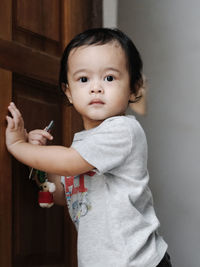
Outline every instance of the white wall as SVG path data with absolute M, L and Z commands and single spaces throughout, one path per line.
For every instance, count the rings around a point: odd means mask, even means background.
M 103 27 L 117 28 L 117 22 L 118 4 L 118 0 L 103 0 Z
M 200 159 L 199 155 L 200 149 L 200 46 L 200 0 L 172 0 L 167 1 L 145 0 L 141 1 L 135 0 L 119 0 L 118 7 L 119 17 L 118 24 L 119 28 L 125 31 L 135 42 L 143 57 L 145 73 L 149 81 L 149 112 L 147 117 L 140 120 L 147 134 L 149 146 L 149 167 L 151 178 L 151 186 L 154 196 L 156 210 L 161 223 L 161 231 L 168 243 L 174 266 L 181 267 L 200 267 L 200 261 Z

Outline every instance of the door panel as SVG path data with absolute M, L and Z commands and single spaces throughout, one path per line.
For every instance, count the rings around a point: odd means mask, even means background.
M 52 84 L 57 85 L 58 77 L 59 70 L 60 58 L 52 56 L 34 49 L 25 46 L 18 43 L 0 39 L 0 65 L 1 67 L 23 75 L 24 76 L 30 77 L 40 81 L 43 81 Z
M 30 1 L 22 0 L 13 0 L 13 40 L 41 51 L 45 51 L 46 53 L 59 56 L 61 52 L 61 26 L 60 28 L 62 18 L 61 13 L 61 1 L 55 0 L 28 0 Z
M 59 21 L 60 15 L 60 1 L 54 0 L 48 1 L 50 0 L 44 0 L 40 1 L 30 0 L 28 2 L 25 0 L 14 1 L 15 6 L 16 6 L 14 14 L 15 19 L 16 27 L 22 30 L 29 31 L 33 33 L 37 34 L 45 38 L 45 37 L 51 40 L 59 42 L 60 40 L 60 30 L 59 25 L 60 25 Z
M 64 243 L 65 237 L 64 211 L 63 207 L 54 206 L 50 209 L 43 209 L 39 207 L 37 200 L 38 189 L 35 183 L 28 180 L 29 172 L 29 168 L 14 160 L 13 159 L 13 236 L 13 266 L 29 266 L 43 264 L 49 267 L 53 262 L 57 266 L 64 266 L 65 262 L 64 251 L 67 250 Z M 44 128 L 51 120 L 55 120 L 55 126 L 52 132 L 54 139 L 50 144 L 62 144 L 62 132 L 61 123 L 62 113 L 61 99 L 59 96 L 57 87 L 13 73 L 13 100 L 19 108 L 24 119 L 27 131 L 37 128 Z
M 27 131 L 38 128 L 44 128 L 51 120 L 55 120 L 55 126 L 52 132 L 54 139 L 50 144 L 59 144 L 70 145 L 75 132 L 81 130 L 83 126 L 80 117 L 69 103 L 64 105 L 58 90 L 58 78 L 60 57 L 67 42 L 77 33 L 90 27 L 101 26 L 101 0 L 36 0 L 0 0 L 0 7 L 0 163 L 0 267 L 37 267 L 41 266 L 46 267 L 77 267 L 76 248 L 76 232 L 67 212 L 66 208 L 55 206 L 49 209 L 43 209 L 38 206 L 37 201 L 38 188 L 34 182 L 28 180 L 29 168 L 13 159 L 6 151 L 5 142 L 5 119 L 8 104 L 12 99 L 17 104 L 24 118 Z

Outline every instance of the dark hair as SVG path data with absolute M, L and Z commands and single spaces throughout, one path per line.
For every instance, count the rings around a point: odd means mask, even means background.
M 117 41 L 121 46 L 125 53 L 127 59 L 127 63 L 130 77 L 130 87 L 132 92 L 137 96 L 138 90 L 143 84 L 142 71 L 143 64 L 142 63 L 141 57 L 137 49 L 130 38 L 128 36 L 118 29 L 102 28 L 93 28 L 95 29 L 90 29 L 83 32 L 75 36 L 70 42 L 65 49 L 61 60 L 61 64 L 59 78 L 59 86 L 62 91 L 62 83 L 68 84 L 67 76 L 68 58 L 70 53 L 72 49 L 80 47 L 86 45 L 101 45 L 106 44 L 113 41 Z

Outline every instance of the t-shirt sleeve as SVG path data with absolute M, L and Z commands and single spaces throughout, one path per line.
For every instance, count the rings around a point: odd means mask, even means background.
M 105 121 L 98 127 L 88 136 L 84 140 L 76 141 L 72 144 L 72 147 L 77 150 L 82 157 L 90 164 L 92 165 L 101 173 L 110 172 L 108 171 L 120 166 L 125 161 L 131 150 L 133 141 L 133 137 L 129 127 L 128 123 L 122 119 L 119 118 L 106 122 Z

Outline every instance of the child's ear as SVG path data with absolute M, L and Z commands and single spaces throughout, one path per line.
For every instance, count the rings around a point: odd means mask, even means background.
M 147 114 L 147 87 L 145 82 L 141 88 L 139 88 L 137 95 L 131 94 L 129 100 L 130 100 L 129 107 L 135 112 L 140 115 L 144 115 L 143 116 Z M 136 100 L 139 99 L 138 101 Z M 133 102 L 135 103 L 130 103 Z
M 64 93 L 67 97 L 70 103 L 72 104 L 72 99 L 70 89 L 68 84 L 62 83 L 62 89 Z
M 68 86 L 66 83 L 62 83 L 61 86 L 62 86 L 62 90 L 66 95 L 66 90 Z
M 134 93 L 131 93 L 129 97 L 129 103 L 135 102 L 136 101 L 136 97 Z

